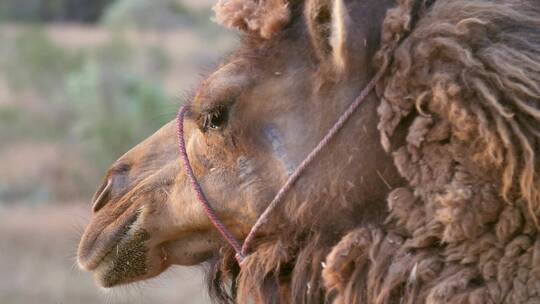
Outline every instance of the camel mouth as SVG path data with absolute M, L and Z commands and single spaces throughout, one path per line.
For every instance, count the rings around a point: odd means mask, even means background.
M 141 212 L 138 210 L 128 217 L 110 233 L 105 233 L 105 229 L 92 240 L 88 240 L 88 236 L 83 236 L 83 240 L 79 246 L 78 257 L 78 263 L 80 268 L 86 271 L 93 271 L 100 267 L 103 262 L 114 253 L 118 255 L 120 250 L 121 244 L 127 242 L 131 239 L 135 238 L 139 232 L 135 228 L 137 221 L 140 217 Z
M 148 248 L 144 245 L 150 238 L 149 233 L 144 228 L 130 233 L 130 237 L 121 238 L 101 260 L 93 271 L 96 282 L 104 288 L 108 288 L 141 280 L 147 278 L 148 274 Z

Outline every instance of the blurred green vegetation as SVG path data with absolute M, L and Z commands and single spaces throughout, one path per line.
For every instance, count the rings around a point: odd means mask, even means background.
M 119 0 L 112 4 L 103 17 L 102 22 L 107 25 L 117 28 L 149 28 L 161 30 L 165 30 L 181 26 L 193 24 L 196 20 L 196 16 L 191 12 L 180 2 L 176 0 Z
M 85 152 L 97 162 L 100 167 L 109 164 L 119 156 L 119 152 L 125 152 L 138 140 L 156 130 L 171 117 L 161 114 L 168 103 L 167 97 L 162 87 L 144 77 L 127 71 L 129 62 L 116 61 L 110 62 L 106 56 L 87 61 L 81 69 L 73 72 L 68 79 L 68 95 L 75 103 L 77 114 L 77 131 L 79 136 L 87 145 Z M 122 48 L 127 46 L 114 44 L 112 48 Z
M 26 106 L 15 103 L 0 107 L 0 140 L 4 142 L 31 141 L 39 143 L 54 143 L 65 147 L 70 146 L 85 159 L 90 159 L 89 168 L 80 168 L 68 163 L 60 169 L 63 176 L 68 175 L 68 179 L 82 181 L 77 189 L 70 189 L 68 195 L 79 195 L 89 191 L 88 181 L 95 181 L 101 172 L 92 168 L 103 169 L 134 144 L 149 135 L 170 119 L 172 115 L 162 115 L 168 104 L 172 104 L 160 82 L 167 71 L 168 59 L 162 50 L 154 48 L 137 48 L 129 43 L 119 34 L 104 45 L 92 50 L 70 50 L 57 45 L 38 27 L 32 26 L 3 41 L 12 41 L 0 45 L 0 72 L 15 95 L 30 92 L 37 95 L 40 102 Z M 33 183 L 47 184 L 37 180 L 12 183 L 8 186 L 3 185 L 0 177 L 0 198 L 33 197 L 32 191 L 44 192 Z M 49 193 L 52 198 L 64 197 L 67 193 Z M 66 189 L 57 189 L 61 192 Z
M 82 54 L 71 53 L 57 46 L 44 34 L 43 30 L 36 26 L 32 26 L 14 35 L 4 35 L 0 37 L 4 43 L 0 44 L 0 71 L 10 90 L 16 95 L 31 90 L 45 100 L 49 111 L 34 111 L 30 108 L 26 112 L 19 104 L 11 104 L 0 108 L 0 140 L 7 142 L 23 137 L 34 139 L 40 138 L 44 140 L 61 137 L 65 134 L 65 121 L 72 113 L 71 108 L 63 95 L 64 87 L 68 71 L 79 69 L 83 60 Z
M 31 87 L 48 96 L 63 88 L 61 85 L 65 80 L 66 72 L 80 67 L 84 59 L 82 54 L 68 51 L 54 44 L 44 33 L 42 28 L 36 25 L 28 27 L 23 33 L 18 34 L 11 38 L 5 37 L 6 41 L 12 40 L 11 43 L 3 43 L 0 47 L 0 64 L 5 75 L 9 85 L 14 89 L 19 91 Z
M 234 35 L 225 31 L 210 21 L 210 1 L 205 0 L 208 6 L 196 0 L 118 0 L 109 6 L 99 24 L 88 27 L 56 24 L 52 26 L 38 22 L 43 18 L 29 13 L 18 19 L 17 14 L 33 5 L 58 5 L 60 9 L 67 0 L 46 1 L 42 0 L 1 0 L 0 7 L 0 143 L 0 203 L 33 202 L 37 203 L 86 199 L 90 196 L 106 168 L 117 158 L 172 118 L 180 102 L 177 97 L 196 76 L 200 68 L 207 68 L 234 43 Z M 2 22 L 1 18 L 9 15 L 14 22 Z M 163 33 L 172 38 L 160 39 Z M 168 39 L 179 39 L 172 43 Z M 6 14 L 6 8 L 13 10 Z
M 92 22 L 97 21 L 105 9 L 114 0 L 0 0 L 0 19 L 7 20 L 11 20 L 27 22 L 48 21 L 71 21 Z
M 210 22 L 211 0 L 0 0 L 0 225 L 0 257 L 0 303 L 176 303 L 181 302 L 206 303 L 195 272 L 183 277 L 176 272 L 164 286 L 180 286 L 180 288 L 146 288 L 134 293 L 103 293 L 96 288 L 89 275 L 80 275 L 72 265 L 80 230 L 86 222 L 91 196 L 103 175 L 112 162 L 174 117 L 184 92 L 195 87 L 200 80 L 200 73 L 212 70 L 223 53 L 235 46 L 235 35 Z M 48 273 L 44 281 L 42 273 Z
M 168 31 L 180 28 L 187 28 L 197 33 L 210 39 L 219 35 L 231 35 L 228 31 L 211 22 L 209 22 L 213 15 L 210 4 L 214 2 L 211 0 L 190 0 L 200 3 L 196 8 L 189 5 L 189 1 L 175 0 L 115 0 L 104 13 L 100 21 L 103 25 L 116 30 L 123 29 L 131 29 L 164 31 Z

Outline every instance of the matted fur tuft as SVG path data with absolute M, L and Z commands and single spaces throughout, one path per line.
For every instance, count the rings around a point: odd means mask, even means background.
M 216 15 L 215 20 L 219 23 L 225 26 L 235 28 L 244 31 L 258 33 L 263 39 L 269 39 L 278 32 L 289 22 L 290 16 L 290 12 L 287 0 L 265 0 L 261 1 L 251 0 L 220 0 L 213 8 Z

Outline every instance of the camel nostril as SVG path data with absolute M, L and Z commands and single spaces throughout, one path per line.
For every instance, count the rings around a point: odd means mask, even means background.
M 95 194 L 92 201 L 93 205 L 92 209 L 94 213 L 98 211 L 105 206 L 105 205 L 109 198 L 109 194 L 111 190 L 112 186 L 112 180 L 113 179 L 109 178 L 106 183 L 103 184 L 98 190 Z

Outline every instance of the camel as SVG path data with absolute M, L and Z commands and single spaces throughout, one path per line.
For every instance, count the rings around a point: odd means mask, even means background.
M 236 239 L 243 240 L 281 187 L 377 72 L 385 72 L 377 85 L 342 128 L 303 173 L 256 234 L 250 250 L 239 264 L 231 247 L 225 242 L 199 203 L 180 158 L 177 139 L 178 121 L 172 121 L 121 157 L 111 166 L 93 199 L 92 218 L 79 243 L 78 262 L 81 268 L 93 273 L 99 286 L 110 287 L 153 278 L 173 265 L 208 264 L 209 290 L 214 300 L 221 303 L 536 303 L 540 302 L 540 239 L 538 235 L 540 204 L 536 155 L 540 140 L 540 3 L 535 0 L 265 0 L 229 0 L 216 3 L 216 21 L 243 32 L 242 45 L 202 82 L 188 104 L 182 125 L 187 157 L 205 196 L 218 218 Z

